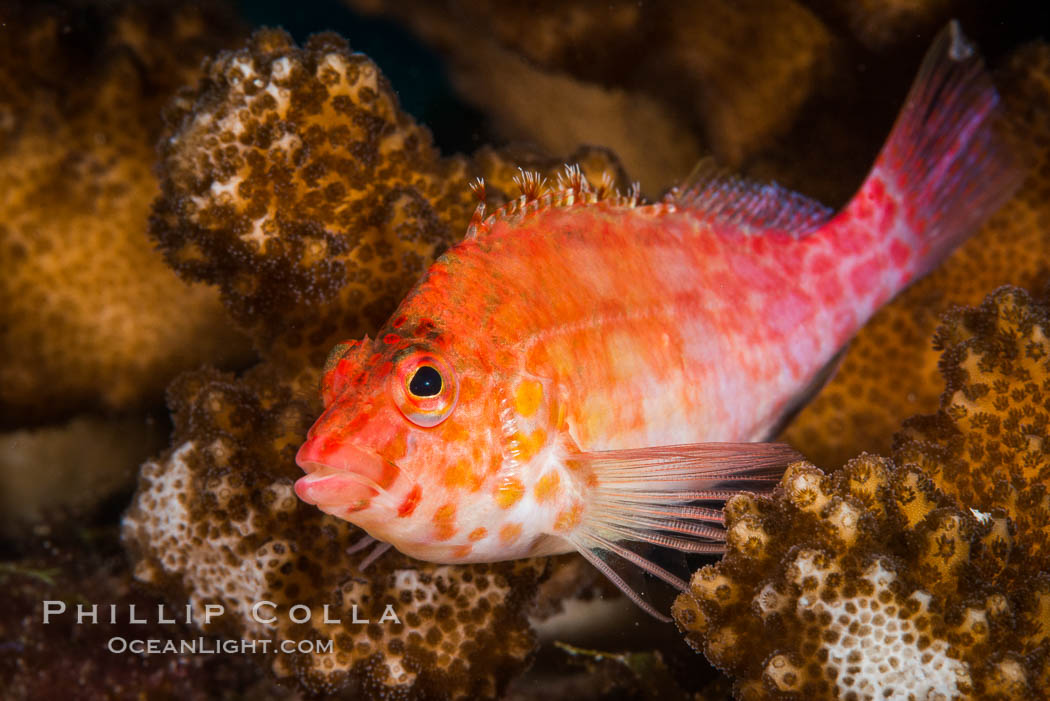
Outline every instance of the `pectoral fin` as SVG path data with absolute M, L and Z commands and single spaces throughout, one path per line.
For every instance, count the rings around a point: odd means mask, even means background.
M 577 467 L 594 475 L 595 483 L 582 523 L 569 538 L 579 551 L 639 606 L 660 620 L 670 620 L 642 598 L 617 571 L 616 557 L 684 591 L 688 584 L 630 545 L 654 546 L 686 553 L 723 553 L 725 536 L 721 507 L 727 499 L 743 491 L 766 493 L 776 485 L 787 466 L 803 457 L 788 445 L 780 443 L 705 443 L 574 454 L 569 460 Z

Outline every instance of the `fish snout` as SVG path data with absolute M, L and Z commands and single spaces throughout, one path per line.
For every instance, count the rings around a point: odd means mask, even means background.
M 369 506 L 373 498 L 389 492 L 402 472 L 397 466 L 369 449 L 347 444 L 333 448 L 314 437 L 310 437 L 297 452 L 296 462 L 307 474 L 295 483 L 295 491 L 299 498 L 335 515 L 361 510 Z

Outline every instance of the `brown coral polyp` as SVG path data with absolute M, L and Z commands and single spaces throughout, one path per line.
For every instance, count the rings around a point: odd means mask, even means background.
M 730 548 L 723 562 L 697 571 L 688 592 L 677 599 L 673 613 L 688 641 L 735 679 L 739 698 L 779 698 L 797 694 L 816 699 L 903 697 L 1013 698 L 1035 693 L 1048 665 L 1045 647 L 1030 635 L 1034 612 L 1022 602 L 1034 587 L 1004 575 L 987 579 L 975 576 L 979 564 L 993 560 L 1003 569 L 1012 556 L 1010 544 L 1002 539 L 1005 520 L 981 517 L 957 508 L 915 469 L 901 469 L 885 459 L 863 455 L 830 476 L 803 462 L 791 466 L 773 499 L 739 496 L 726 507 Z

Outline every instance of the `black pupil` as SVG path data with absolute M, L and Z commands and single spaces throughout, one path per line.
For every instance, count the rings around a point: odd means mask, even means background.
M 434 368 L 430 366 L 422 366 L 416 370 L 409 384 L 409 388 L 413 395 L 424 397 L 434 396 L 440 393 L 442 388 L 442 379 L 440 373 Z

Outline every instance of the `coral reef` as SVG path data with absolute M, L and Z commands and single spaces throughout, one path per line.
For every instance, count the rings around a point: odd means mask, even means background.
M 792 698 L 799 694 L 811 699 L 874 698 L 883 696 L 1001 699 L 1045 697 L 1050 671 L 1044 614 L 1050 595 L 1046 580 L 1019 570 L 1007 520 L 955 507 L 917 467 L 898 468 L 886 460 L 865 454 L 830 476 L 807 463 L 795 463 L 785 476 L 774 499 L 739 496 L 726 505 L 729 551 L 720 563 L 699 570 L 675 605 L 673 615 L 691 643 L 736 680 L 734 692 L 741 699 Z
M 304 49 L 297 49 L 283 31 L 259 31 L 246 50 L 222 54 L 207 67 L 207 78 L 195 89 L 182 93 L 167 113 L 169 133 L 163 140 L 163 195 L 156 205 L 152 229 L 170 263 L 185 277 L 219 283 L 228 309 L 251 332 L 261 352 L 271 357 L 283 350 L 293 354 L 305 346 L 315 349 L 309 363 L 319 366 L 332 343 L 380 324 L 432 259 L 464 232 L 475 203 L 466 182 L 483 175 L 496 205 L 511 182 L 506 159 L 485 150 L 471 163 L 463 157 L 440 158 L 428 131 L 399 109 L 395 95 L 377 67 L 363 55 L 350 53 L 344 40 L 332 34 L 315 35 Z M 585 168 L 614 169 L 605 153 L 592 149 L 571 156 Z M 555 170 L 555 161 L 540 164 L 534 155 L 521 165 Z
M 853 340 L 834 378 L 800 413 L 782 436 L 817 464 L 828 467 L 838 465 L 861 450 L 887 453 L 900 422 L 911 415 L 935 410 L 941 385 L 937 371 L 938 354 L 929 343 L 940 317 L 952 304 L 977 304 L 988 293 L 1004 283 L 1037 290 L 1050 274 L 1046 253 L 1050 253 L 1050 122 L 1045 117 L 1050 108 L 1050 44 L 1032 44 L 1013 53 L 995 76 L 1006 107 L 1005 129 L 1028 173 L 1014 197 L 943 264 L 877 313 Z
M 1 530 L 35 536 L 13 544 L 19 559 L 0 564 L 0 581 L 10 593 L 0 609 L 0 685 L 13 698 L 50 698 L 75 689 L 84 698 L 355 696 L 406 698 L 536 697 L 545 690 L 579 697 L 724 698 L 729 685 L 690 653 L 684 667 L 666 638 L 656 643 L 632 627 L 605 652 L 564 647 L 561 662 L 537 671 L 538 685 L 507 686 L 535 658 L 537 619 L 549 620 L 541 635 L 562 636 L 557 615 L 567 597 L 595 595 L 594 572 L 575 557 L 460 567 L 420 563 L 391 551 L 375 562 L 358 546 L 363 532 L 294 498 L 294 453 L 319 409 L 320 370 L 333 343 L 374 330 L 431 261 L 464 233 L 475 204 L 468 183 L 483 176 L 490 209 L 517 195 L 518 166 L 555 178 L 564 163 L 579 163 L 592 182 L 609 172 L 623 190 L 631 172 L 651 195 L 683 179 L 702 153 L 836 204 L 848 196 L 884 137 L 928 32 L 962 4 L 954 0 L 706 2 L 395 3 L 351 0 L 348 5 L 396 17 L 448 55 L 454 85 L 508 137 L 532 139 L 541 147 L 484 147 L 471 157 L 440 155 L 427 130 L 404 113 L 380 69 L 333 34 L 318 35 L 299 49 L 283 31 L 261 31 L 241 50 L 215 54 L 238 34 L 225 12 L 188 4 L 74 1 L 70 3 L 7 3 L 0 64 L 0 426 L 35 425 L 0 436 Z M 864 455 L 829 477 L 810 465 L 795 465 L 774 499 L 739 497 L 727 512 L 731 549 L 725 560 L 698 573 L 674 611 L 688 638 L 734 678 L 740 698 L 858 695 L 889 679 L 897 690 L 957 692 L 985 698 L 1035 697 L 1050 687 L 1050 582 L 1046 472 L 1046 312 L 1016 291 L 1002 291 L 977 310 L 955 312 L 937 337 L 949 383 L 941 413 L 909 420 L 890 461 Z M 1017 51 L 996 74 L 1008 107 L 1008 131 L 1030 172 L 1017 197 L 940 272 L 910 290 L 857 338 L 839 374 L 786 435 L 826 470 L 865 448 L 885 451 L 902 418 L 936 409 L 938 353 L 926 348 L 940 314 L 953 303 L 974 303 L 1006 281 L 1035 289 L 1046 278 L 1049 223 L 1050 48 L 1041 43 Z M 45 599 L 191 611 L 198 622 L 217 604 L 226 610 L 203 633 L 253 640 L 333 641 L 333 650 L 246 656 L 117 656 L 104 649 L 110 636 L 196 639 L 199 625 L 42 625 L 38 610 Z M 146 463 L 120 533 L 131 571 L 109 533 L 87 529 L 100 502 L 127 486 L 128 466 L 155 447 L 167 424 L 147 425 L 140 414 L 185 367 L 244 364 L 250 343 L 261 361 L 239 376 L 208 368 L 185 373 L 168 388 L 175 428 L 169 450 Z
M 740 698 L 772 698 L 800 693 L 809 698 L 871 697 L 882 693 L 974 698 L 1046 698 L 1050 680 L 1050 574 L 1047 425 L 1050 418 L 1050 353 L 1048 311 L 1018 288 L 1002 288 L 975 309 L 960 309 L 950 313 L 936 335 L 947 385 L 939 414 L 912 418 L 898 438 L 893 461 L 865 454 L 829 476 L 805 462 L 790 467 L 773 498 L 737 497 L 726 506 L 728 552 L 720 563 L 699 570 L 675 605 L 674 616 L 691 643 L 737 680 L 736 692 Z
M 332 342 L 335 334 L 379 324 L 407 286 L 457 233 L 436 215 L 437 208 L 451 213 L 457 221 L 465 221 L 472 208 L 471 194 L 459 186 L 466 178 L 462 159 L 440 159 L 427 132 L 399 110 L 394 93 L 369 58 L 348 52 L 344 41 L 332 35 L 316 35 L 301 52 L 282 31 L 256 33 L 248 50 L 223 54 L 209 64 L 203 84 L 178 98 L 167 115 L 169 134 L 163 141 L 164 194 L 157 204 L 152 230 L 172 266 L 190 278 L 219 281 L 227 307 L 265 348 L 277 337 L 291 349 L 306 341 L 295 332 L 329 308 L 343 311 L 343 316 L 323 320 Z
M 1015 527 L 1014 541 L 1050 572 L 1050 342 L 1050 318 L 1045 307 L 1035 305 L 1022 290 L 1003 287 L 977 308 L 952 310 L 936 337 L 936 346 L 943 350 L 941 365 L 947 383 L 940 413 L 910 419 L 897 437 L 893 456 L 901 463 L 919 465 L 937 487 L 963 505 L 1008 517 Z
M 10 424 L 64 419 L 81 409 L 136 409 L 160 402 L 166 384 L 176 372 L 205 363 L 229 364 L 247 357 L 247 349 L 227 320 L 213 289 L 182 283 L 164 263 L 146 235 L 148 209 L 158 187 L 151 173 L 161 106 L 181 82 L 193 76 L 202 57 L 218 49 L 233 32 L 230 19 L 218 11 L 136 4 L 76 5 L 64 8 L 45 3 L 16 4 L 5 9 L 5 40 L 0 47 L 0 348 L 0 422 Z
M 375 330 L 430 261 L 465 230 L 473 207 L 468 182 L 484 176 L 489 205 L 505 202 L 520 164 L 554 177 L 564 161 L 526 150 L 483 150 L 472 158 L 438 156 L 428 132 L 405 115 L 377 67 L 333 35 L 317 35 L 301 50 L 283 32 L 261 31 L 242 50 L 222 54 L 208 64 L 204 81 L 178 97 L 168 116 L 170 133 L 164 137 L 163 195 L 156 205 L 153 229 L 169 261 L 183 276 L 220 284 L 227 308 L 249 331 L 264 361 L 238 378 L 208 370 L 185 374 L 168 391 L 176 419 L 172 449 L 142 469 L 138 491 L 124 521 L 123 540 L 132 558 L 136 578 L 199 610 L 218 601 L 231 613 L 215 631 L 251 639 L 334 640 L 332 653 L 275 655 L 269 666 L 277 677 L 296 679 L 310 693 L 364 693 L 383 696 L 494 698 L 527 663 L 536 644 L 526 615 L 547 563 L 530 561 L 461 567 L 426 565 L 392 552 L 360 572 L 366 553 L 346 553 L 364 533 L 297 500 L 291 486 L 300 473 L 293 457 L 321 403 L 317 388 L 323 362 L 334 341 Z M 619 186 L 627 185 L 620 165 L 606 151 L 586 148 L 569 157 L 593 177 L 607 171 Z M 273 629 L 252 617 L 252 602 L 274 602 L 279 618 Z M 310 622 L 295 623 L 286 613 L 298 603 L 310 609 Z M 389 608 L 401 622 L 378 622 Z M 340 622 L 325 623 L 325 605 Z

